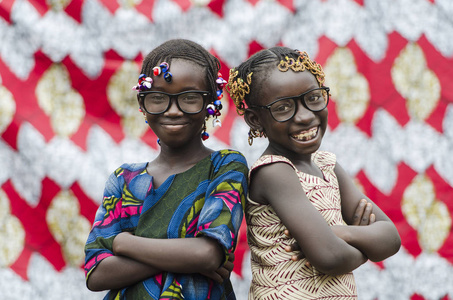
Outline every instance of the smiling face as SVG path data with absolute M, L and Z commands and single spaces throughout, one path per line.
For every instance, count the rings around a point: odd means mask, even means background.
M 184 147 L 191 143 L 200 143 L 201 139 L 201 133 L 206 115 L 206 110 L 204 109 L 200 112 L 196 114 L 186 114 L 179 110 L 175 98 L 172 98 L 170 108 L 164 113 L 157 115 L 153 115 L 145 113 L 146 118 L 150 127 L 160 140 L 161 144 L 175 148 Z M 151 90 L 173 94 L 191 90 L 204 91 L 208 90 L 205 73 L 202 67 L 190 61 L 179 59 L 175 59 L 171 62 L 169 70 L 172 74 L 172 78 L 171 82 L 167 82 L 162 75 L 157 76 L 153 76 L 153 82 Z
M 299 159 L 304 158 L 309 159 L 312 153 L 319 149 L 322 139 L 327 127 L 327 121 L 328 113 L 327 108 L 318 112 L 313 112 L 304 107 L 299 101 L 297 104 L 297 109 L 294 117 L 284 122 L 276 122 L 267 109 L 256 108 L 247 110 L 245 117 L 247 122 L 251 128 L 264 131 L 269 140 L 269 145 L 268 150 L 274 154 L 284 155 L 289 158 Z M 282 72 L 275 68 L 270 70 L 263 82 L 261 90 L 257 96 L 253 97 L 252 104 L 262 106 L 267 105 L 281 98 L 299 95 L 314 88 L 318 88 L 319 85 L 314 75 L 308 71 L 296 72 L 289 70 L 286 72 Z

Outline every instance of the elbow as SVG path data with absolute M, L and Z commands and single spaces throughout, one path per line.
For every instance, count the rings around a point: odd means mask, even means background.
M 221 247 L 216 241 L 209 239 L 204 247 L 200 247 L 196 255 L 196 259 L 199 263 L 198 264 L 201 268 L 200 272 L 211 272 L 217 270 L 222 263 L 224 255 Z
M 368 259 L 373 262 L 379 262 L 384 260 L 394 255 L 400 250 L 401 246 L 401 239 L 398 233 L 396 233 L 396 234 L 386 248 L 381 251 L 381 252 L 374 256 L 370 253 Z
M 345 274 L 350 272 L 368 260 L 364 255 L 359 252 L 353 251 L 347 251 L 343 252 L 339 251 L 330 251 L 326 253 L 319 257 L 318 261 L 312 263 L 313 266 L 321 272 L 328 275 L 335 276 Z
M 91 291 L 96 292 L 97 292 L 101 291 L 106 290 L 102 288 L 101 284 L 102 283 L 95 279 L 96 276 L 92 276 L 95 274 L 93 274 L 87 278 L 86 283 L 87 288 Z

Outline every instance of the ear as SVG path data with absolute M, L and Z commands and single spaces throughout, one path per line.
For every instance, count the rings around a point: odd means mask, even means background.
M 261 132 L 263 131 L 263 127 L 260 122 L 257 112 L 251 109 L 246 109 L 244 115 L 244 119 L 245 121 L 249 126 L 252 130 L 257 130 Z

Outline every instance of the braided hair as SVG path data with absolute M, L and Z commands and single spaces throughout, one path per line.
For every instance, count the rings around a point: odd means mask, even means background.
M 216 98 L 217 85 L 216 81 L 220 68 L 220 64 L 218 59 L 207 51 L 204 47 L 192 41 L 184 39 L 173 39 L 165 42 L 150 52 L 143 61 L 142 65 L 141 74 L 145 74 L 147 76 L 151 76 L 153 73 L 153 68 L 165 61 L 171 65 L 171 61 L 174 59 L 180 59 L 192 62 L 202 67 L 206 73 L 206 84 L 209 88 L 208 92 L 209 92 L 214 101 Z
M 321 66 L 317 63 L 309 58 L 307 53 L 296 50 L 286 47 L 277 46 L 259 51 L 237 67 L 230 70 L 230 76 L 226 87 L 235 104 L 237 112 L 240 116 L 244 114 L 246 107 L 250 106 L 259 95 L 259 91 L 262 89 L 262 85 L 269 76 L 271 70 L 277 66 L 280 71 L 285 72 L 290 68 L 296 72 L 301 72 L 307 70 L 315 76 L 320 88 L 324 82 L 325 75 Z

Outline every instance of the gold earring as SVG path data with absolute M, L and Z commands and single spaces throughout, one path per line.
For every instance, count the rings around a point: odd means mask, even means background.
M 251 147 L 253 143 L 253 138 L 262 137 L 267 135 L 263 134 L 265 133 L 255 129 L 254 130 L 250 129 L 248 133 L 248 142 Z

